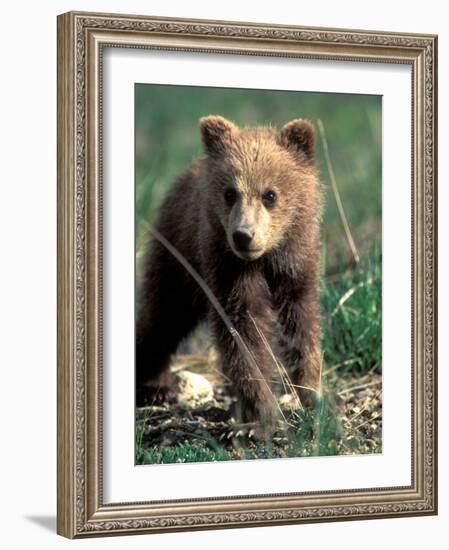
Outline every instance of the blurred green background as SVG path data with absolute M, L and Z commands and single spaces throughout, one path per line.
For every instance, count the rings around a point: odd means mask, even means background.
M 379 246 L 381 227 L 381 177 L 382 103 L 381 96 L 214 88 L 136 84 L 135 89 L 136 174 L 136 218 L 137 260 L 139 265 L 147 237 L 146 226 L 154 221 L 154 217 L 167 190 L 173 183 L 176 176 L 202 153 L 198 122 L 199 117 L 211 114 L 219 114 L 230 119 L 240 126 L 269 125 L 279 128 L 286 122 L 295 118 L 307 118 L 317 125 L 318 118 L 323 123 L 338 187 L 354 240 L 361 256 L 371 253 L 374 245 Z M 331 187 L 321 139 L 317 136 L 316 157 L 326 195 L 323 228 L 323 264 L 325 272 L 334 272 L 352 259 L 342 226 Z

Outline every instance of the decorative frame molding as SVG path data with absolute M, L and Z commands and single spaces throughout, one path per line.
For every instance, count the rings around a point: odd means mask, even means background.
M 70 12 L 58 17 L 58 514 L 57 529 L 59 534 L 72 538 L 98 535 L 251 526 L 435 514 L 437 510 L 437 355 L 437 203 L 436 170 L 437 36 L 426 35 L 295 27 L 241 23 Z M 412 69 L 413 248 L 412 253 L 413 324 L 412 453 L 412 484 L 408 487 L 383 488 L 311 493 L 214 498 L 141 503 L 104 504 L 102 500 L 101 386 L 102 362 L 102 251 L 101 115 L 102 49 L 107 46 L 239 54 L 409 64 Z

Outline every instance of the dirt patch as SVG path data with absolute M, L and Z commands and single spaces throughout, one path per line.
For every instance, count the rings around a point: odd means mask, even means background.
M 211 400 L 198 406 L 194 399 L 190 405 L 181 399 L 182 405 L 177 402 L 139 408 L 136 412 L 137 430 L 140 430 L 139 443 L 141 454 L 151 450 L 172 448 L 185 444 L 205 447 L 211 450 L 224 449 L 231 459 L 248 458 L 299 456 L 315 454 L 361 454 L 382 452 L 382 381 L 380 373 L 372 372 L 362 376 L 333 374 L 325 380 L 325 393 L 320 411 L 284 410 L 283 415 L 269 441 L 263 441 L 251 425 L 237 423 L 234 418 L 235 398 L 230 391 L 230 386 L 213 365 L 215 357 L 211 357 L 180 356 L 174 364 L 173 371 L 178 372 L 191 371 L 206 377 L 211 384 L 213 395 Z

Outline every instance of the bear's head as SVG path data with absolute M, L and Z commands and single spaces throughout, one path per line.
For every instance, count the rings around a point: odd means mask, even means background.
M 229 246 L 235 255 L 245 260 L 254 260 L 271 250 L 279 249 L 294 232 L 296 241 L 316 227 L 320 212 L 318 184 L 314 162 L 315 131 L 311 123 L 301 119 L 294 120 L 284 125 L 278 133 L 272 128 L 250 128 L 240 129 L 233 123 L 220 116 L 208 116 L 200 119 L 200 127 L 207 160 L 207 183 L 212 187 L 207 191 L 210 198 L 209 207 L 220 221 L 225 230 Z

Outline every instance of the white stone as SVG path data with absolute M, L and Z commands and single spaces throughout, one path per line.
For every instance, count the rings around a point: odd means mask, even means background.
M 289 411 L 293 411 L 301 409 L 301 404 L 297 395 L 295 394 L 283 394 L 279 399 L 279 404 L 282 410 Z
M 178 400 L 179 405 L 186 408 L 195 408 L 210 403 L 214 402 L 213 386 L 206 378 L 198 374 L 183 370 L 177 373 L 179 387 Z

